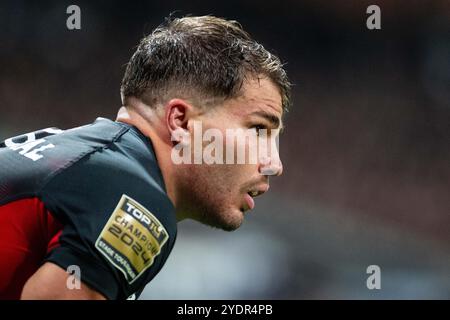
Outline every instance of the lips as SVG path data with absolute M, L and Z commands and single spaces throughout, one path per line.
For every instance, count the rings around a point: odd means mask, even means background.
M 251 210 L 255 207 L 255 203 L 254 198 L 268 191 L 269 187 L 269 185 L 267 184 L 263 184 L 261 185 L 260 185 L 250 189 L 244 196 L 248 209 Z
M 248 192 L 249 195 L 253 198 L 258 196 L 268 191 L 269 187 L 269 185 L 267 184 L 263 184 L 261 185 L 260 185 L 250 189 Z
M 253 198 L 248 193 L 244 196 L 247 206 L 248 209 L 251 210 L 255 207 L 255 203 Z

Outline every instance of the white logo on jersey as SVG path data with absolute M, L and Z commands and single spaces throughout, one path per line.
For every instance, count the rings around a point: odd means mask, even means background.
M 4 142 L 7 147 L 15 151 L 22 150 L 18 153 L 34 161 L 36 161 L 43 158 L 42 151 L 56 147 L 52 143 L 44 144 L 47 141 L 44 139 L 40 139 L 36 140 L 36 136 L 34 132 L 33 133 L 29 133 L 19 137 L 26 137 L 25 141 L 21 143 L 16 143 L 12 140 L 18 137 L 8 139 Z M 40 130 L 40 132 L 46 132 L 52 134 L 57 134 L 63 132 L 63 130 L 51 128 Z

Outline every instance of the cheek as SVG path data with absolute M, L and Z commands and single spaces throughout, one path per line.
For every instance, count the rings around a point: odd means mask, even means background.
M 198 190 L 200 190 L 210 198 L 217 200 L 222 198 L 224 202 L 228 199 L 234 199 L 235 195 L 239 193 L 243 183 L 248 175 L 248 169 L 246 165 L 237 165 L 233 164 L 231 165 L 225 164 L 221 165 L 213 165 L 205 166 L 207 165 L 197 166 L 196 173 L 192 182 L 196 184 Z

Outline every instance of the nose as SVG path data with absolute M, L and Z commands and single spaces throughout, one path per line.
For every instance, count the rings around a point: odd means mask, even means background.
M 277 152 L 275 156 L 262 158 L 260 161 L 259 169 L 259 173 L 262 175 L 271 176 L 279 176 L 282 174 L 283 170 L 283 166 L 280 158 Z

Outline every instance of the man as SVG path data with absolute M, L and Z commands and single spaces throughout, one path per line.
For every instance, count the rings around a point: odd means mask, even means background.
M 0 145 L 0 298 L 7 299 L 121 299 L 139 296 L 145 286 L 162 268 L 175 242 L 177 221 L 190 218 L 214 227 L 230 231 L 239 227 L 243 221 L 245 212 L 254 207 L 254 197 L 266 192 L 269 186 L 269 175 L 280 175 L 283 169 L 276 148 L 253 162 L 236 163 L 174 162 L 175 150 L 184 156 L 197 157 L 194 148 L 195 129 L 200 124 L 203 131 L 214 130 L 225 137 L 220 143 L 238 149 L 226 134 L 227 130 L 240 130 L 258 135 L 263 132 L 273 142 L 282 126 L 283 110 L 288 107 L 290 85 L 279 59 L 249 37 L 238 23 L 210 16 L 171 19 L 143 39 L 128 64 L 121 86 L 122 104 L 115 122 L 101 117 L 92 124 L 64 131 L 50 128 L 9 139 Z M 253 147 L 247 138 L 240 146 L 247 150 Z

